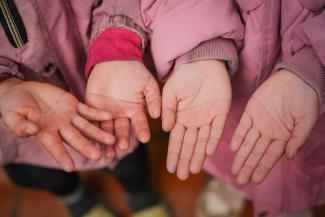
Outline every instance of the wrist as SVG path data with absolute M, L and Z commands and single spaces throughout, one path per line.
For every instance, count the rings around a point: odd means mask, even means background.
M 0 83 L 0 97 L 9 89 L 14 86 L 23 82 L 23 81 L 15 77 L 11 77 L 13 78 L 9 78 L 1 82 Z

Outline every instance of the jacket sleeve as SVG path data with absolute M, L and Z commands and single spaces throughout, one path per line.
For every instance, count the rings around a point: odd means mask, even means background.
M 155 62 L 160 79 L 166 80 L 177 58 L 191 51 L 203 42 L 216 38 L 231 39 L 238 45 L 243 38 L 244 28 L 242 23 L 234 1 L 226 0 L 163 0 L 141 0 L 142 17 L 145 24 L 150 31 L 151 47 L 152 54 Z
M 113 60 L 131 60 L 142 61 L 142 54 L 147 42 L 147 35 L 142 19 L 140 9 L 140 0 L 121 0 L 117 1 L 107 0 L 97 1 L 97 3 L 92 11 L 92 21 L 90 29 L 90 44 L 88 48 L 88 54 L 86 70 L 86 77 L 88 77 L 94 65 L 101 62 Z
M 18 65 L 12 61 L 6 58 L 2 57 L 0 57 L 0 82 L 8 78 L 13 77 L 18 77 L 16 78 L 22 79 L 24 78 L 23 74 L 19 72 L 18 67 Z
M 325 109 L 325 9 L 322 11 L 316 15 L 308 19 L 296 26 L 294 33 L 293 41 L 291 50 L 292 54 L 290 57 L 286 58 L 280 63 L 277 66 L 277 70 L 282 68 L 287 69 L 294 73 L 301 78 L 315 90 L 317 94 L 319 99 L 320 109 L 320 113 L 324 113 Z M 325 1 L 323 1 L 323 9 L 325 6 Z
M 236 47 L 234 41 L 229 39 L 220 38 L 216 38 L 201 43 L 196 47 L 187 53 L 181 56 L 176 59 L 175 66 L 181 64 L 193 62 L 201 60 L 220 60 L 225 62 L 230 77 L 234 76 L 238 69 L 238 55 Z

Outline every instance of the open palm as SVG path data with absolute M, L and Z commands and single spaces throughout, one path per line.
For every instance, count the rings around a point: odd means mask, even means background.
M 254 183 L 260 183 L 267 175 L 272 168 L 285 152 L 291 160 L 307 139 L 319 115 L 318 106 L 318 99 L 315 91 L 302 80 L 291 72 L 285 70 L 281 70 L 261 85 L 251 97 L 246 107 L 239 124 L 234 134 L 231 144 L 231 149 L 237 153 L 233 163 L 232 170 L 233 174 L 237 176 L 237 180 L 239 184 L 246 184 L 251 178 Z
M 145 109 L 147 108 L 149 113 L 152 118 L 157 118 L 160 116 L 161 108 L 161 98 L 159 88 L 155 79 L 142 63 L 135 61 L 111 61 L 97 64 L 94 68 L 89 78 L 86 93 L 86 99 L 87 103 L 97 108 L 108 110 L 113 114 L 114 121 L 108 121 L 102 124 L 102 128 L 110 132 L 114 132 L 117 138 L 117 148 L 121 151 L 127 151 L 130 141 L 130 120 L 134 129 L 138 139 L 142 142 L 148 142 L 150 138 L 150 133 L 148 121 L 146 116 Z M 114 157 L 114 150 L 110 147 L 106 150 L 106 155 L 110 157 Z
M 111 119 L 111 114 L 107 112 L 103 112 L 89 107 L 78 102 L 76 98 L 67 92 L 50 84 L 35 82 L 22 82 L 9 89 L 6 93 L 1 96 L 0 101 L 1 112 L 5 125 L 13 131 L 17 135 L 21 137 L 36 135 L 39 140 L 50 153 L 65 170 L 70 171 L 74 169 L 74 162 L 64 146 L 64 142 L 88 158 L 96 160 L 101 157 L 101 150 L 96 146 L 89 139 L 108 145 L 114 144 L 115 140 L 114 136 L 96 127 L 88 121 L 102 121 Z
M 193 173 L 197 173 L 201 170 L 207 155 L 210 155 L 214 153 L 219 142 L 230 107 L 231 99 L 231 88 L 228 74 L 226 69 L 224 63 L 214 60 L 207 60 L 181 65 L 176 68 L 173 74 L 166 83 L 163 90 L 163 114 L 162 112 L 163 128 L 166 131 L 171 131 L 170 136 L 167 160 L 167 168 L 169 172 L 174 173 L 177 169 L 177 174 L 180 179 L 187 179 L 190 170 Z

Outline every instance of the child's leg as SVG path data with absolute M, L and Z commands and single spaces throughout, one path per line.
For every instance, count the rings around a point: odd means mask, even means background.
M 34 188 L 45 190 L 49 191 L 59 196 L 63 196 L 68 195 L 74 192 L 80 184 L 80 181 L 78 176 L 75 172 L 71 173 L 67 173 L 63 171 L 38 167 L 29 165 L 19 164 L 11 164 L 5 166 L 5 170 L 12 181 L 16 184 L 23 187 Z
M 155 205 L 159 203 L 158 197 L 156 195 L 153 191 L 152 187 L 149 180 L 150 176 L 148 160 L 147 151 L 147 145 L 140 144 L 138 148 L 131 154 L 119 162 L 118 166 L 111 172 L 119 181 L 122 185 L 124 189 L 127 193 L 129 197 L 129 203 L 133 211 L 138 211 Z
M 49 191 L 58 197 L 72 215 L 72 216 L 77 217 L 82 216 L 90 211 L 97 203 L 85 190 L 83 186 L 81 185 L 78 174 L 74 172 L 72 173 L 67 173 L 61 170 L 59 170 L 44 168 L 29 165 L 19 164 L 12 164 L 4 166 L 9 177 L 13 182 L 19 186 L 23 187 L 39 189 Z

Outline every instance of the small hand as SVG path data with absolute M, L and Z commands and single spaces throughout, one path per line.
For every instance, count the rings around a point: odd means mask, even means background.
M 167 162 L 167 170 L 171 173 L 177 172 L 178 177 L 183 180 L 189 176 L 189 171 L 195 174 L 199 172 L 202 168 L 207 155 L 214 154 L 222 134 L 227 115 L 229 111 L 231 102 L 231 88 L 229 76 L 224 63 L 216 60 L 206 60 L 187 64 L 180 65 L 173 73 L 166 83 L 163 89 L 162 106 L 163 111 L 162 115 L 163 127 L 164 131 L 171 131 L 170 135 Z
M 135 61 L 110 61 L 97 64 L 92 71 L 88 81 L 86 93 L 86 102 L 94 107 L 111 111 L 112 112 L 114 121 L 103 122 L 102 127 L 109 132 L 114 132 L 117 138 L 117 148 L 121 151 L 127 151 L 130 144 L 130 120 L 135 131 L 137 138 L 144 143 L 148 142 L 150 138 L 150 133 L 149 126 L 145 111 L 146 107 L 149 113 L 152 118 L 159 118 L 161 111 L 161 98 L 159 88 L 155 79 L 142 63 Z M 111 147 L 107 147 L 106 154 L 110 159 L 116 155 L 115 150 Z
M 66 171 L 70 171 L 74 169 L 74 162 L 64 146 L 64 142 L 79 152 L 87 158 L 96 160 L 101 157 L 101 150 L 92 143 L 89 139 L 93 139 L 104 144 L 109 145 L 114 144 L 115 140 L 113 136 L 91 124 L 88 120 L 93 121 L 101 121 L 108 120 L 112 117 L 110 113 L 91 108 L 83 104 L 79 103 L 75 97 L 61 89 L 46 83 L 32 82 L 21 82 L 8 89 L 0 96 L 0 111 L 5 125 L 14 133 L 20 137 L 26 137 L 35 135 L 49 152 Z
M 231 142 L 231 149 L 237 153 L 233 163 L 232 170 L 233 174 L 237 176 L 237 180 L 239 184 L 245 184 L 251 180 L 255 183 L 261 183 L 269 172 L 285 152 L 289 160 L 295 156 L 297 152 L 305 142 L 317 120 L 319 115 L 317 94 L 313 89 L 297 76 L 291 72 L 286 70 L 281 70 L 262 84 L 255 92 L 250 99 L 246 107 L 239 124 L 235 132 Z

